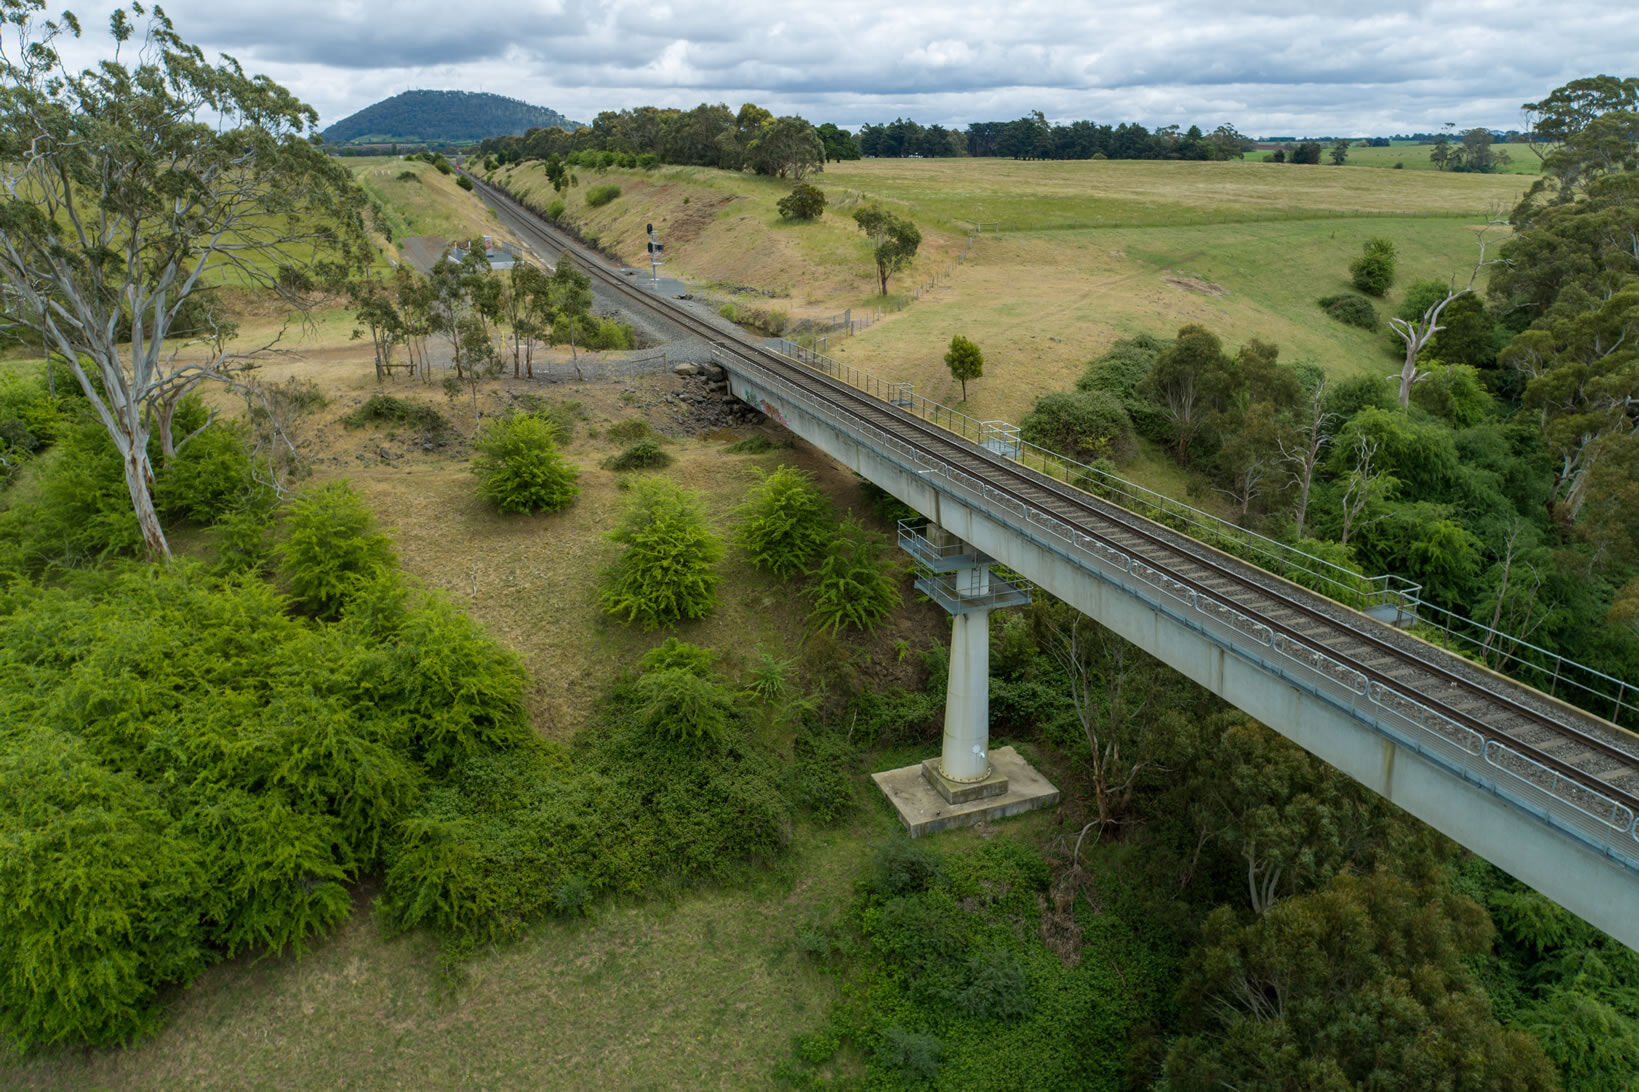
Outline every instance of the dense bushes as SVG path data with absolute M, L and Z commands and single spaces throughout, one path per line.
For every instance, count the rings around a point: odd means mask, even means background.
M 330 482 L 297 496 L 289 504 L 278 552 L 281 576 L 298 604 L 318 618 L 333 619 L 355 592 L 393 570 L 398 562 L 390 540 L 376 528 L 374 516 L 345 482 Z
M 605 611 L 625 621 L 641 623 L 646 629 L 705 616 L 716 604 L 715 589 L 719 578 L 711 567 L 722 555 L 721 541 L 707 528 L 698 496 L 661 479 L 649 478 L 636 483 L 620 523 L 607 537 L 628 548 L 605 577 L 601 598 Z
M 1095 389 L 1070 392 L 1050 392 L 1039 397 L 1032 409 L 1020 422 L 1021 436 L 1027 441 L 1081 462 L 1104 458 L 1120 460 L 1132 456 L 1135 444 L 1132 423 L 1118 396 L 1109 391 Z
M 799 182 L 788 195 L 777 202 L 777 209 L 783 218 L 804 221 L 815 221 L 821 217 L 826 206 L 826 197 L 823 191 L 807 182 Z
M 1331 318 L 1342 323 L 1370 331 L 1376 331 L 1381 324 L 1377 311 L 1368 299 L 1363 296 L 1347 293 L 1320 298 L 1317 303 Z
M 350 427 L 361 427 L 380 424 L 410 429 L 429 439 L 438 439 L 450 431 L 450 422 L 437 409 L 423 402 L 380 393 L 373 395 L 359 407 L 342 418 L 343 423 Z
M 157 993 L 225 955 L 297 948 L 348 915 L 353 902 L 344 884 L 381 865 L 421 791 L 449 765 L 524 742 L 522 668 L 444 601 L 408 598 L 390 570 L 354 592 L 333 625 L 294 619 L 272 586 L 252 578 L 213 579 L 200 565 L 178 560 L 162 568 L 135 566 L 71 574 L 57 589 L 15 586 L 0 603 L 0 1032 L 15 1045 L 123 1042 L 155 1025 Z
M 579 470 L 557 451 L 555 428 L 542 418 L 526 414 L 487 421 L 477 435 L 472 470 L 480 479 L 480 495 L 501 512 L 528 513 L 559 511 L 570 504 L 580 491 L 575 483 Z
M 631 443 L 621 451 L 605 461 L 604 466 L 608 469 L 619 471 L 657 469 L 670 465 L 674 458 L 662 447 L 659 440 L 653 437 L 646 437 Z
M 923 1081 L 950 1088 L 1015 1088 L 1024 1073 L 1033 1087 L 1118 1089 L 1130 1033 L 1149 1014 L 1164 985 L 1155 961 L 1133 934 L 1109 919 L 1080 921 L 1090 947 L 1078 961 L 1062 961 L 1043 943 L 1042 916 L 1051 876 L 1037 851 L 1003 836 L 949 857 L 907 840 L 880 847 L 874 874 L 863 882 L 844 919 L 808 948 L 849 950 L 855 957 L 836 966 L 844 988 L 824 1031 L 800 1038 L 778 1075 L 801 1085 L 845 1043 L 863 1056 L 867 1086 L 901 1087 Z
M 600 894 L 638 892 L 661 881 L 685 885 L 736 878 L 750 862 L 770 860 L 785 847 L 796 810 L 820 805 L 829 817 L 849 796 L 806 799 L 790 771 L 746 734 L 744 705 L 733 687 L 713 673 L 708 651 L 672 639 L 649 654 L 638 677 L 616 683 L 597 726 L 578 737 L 572 751 L 534 743 L 502 753 L 480 753 L 458 765 L 403 824 L 406 839 L 392 853 L 379 909 L 393 929 L 427 925 L 438 929 L 456 952 L 509 936 L 539 917 L 580 913 Z
M 809 590 L 813 605 L 808 621 L 817 631 L 834 633 L 847 625 L 869 633 L 902 601 L 896 582 L 897 571 L 885 555 L 885 547 L 880 537 L 850 519 L 841 524 L 824 547 L 811 573 L 812 580 Z
M 1370 296 L 1383 297 L 1394 282 L 1396 271 L 1396 250 L 1391 240 L 1381 237 L 1374 237 L 1365 241 L 1362 254 L 1353 261 L 1349 267 L 1352 283 L 1357 290 Z
M 622 191 L 618 184 L 607 183 L 592 187 L 586 192 L 585 198 L 588 205 L 594 208 L 606 205 L 619 197 Z
M 4 485 L 25 461 L 51 444 L 62 424 L 62 412 L 58 401 L 50 396 L 44 375 L 26 375 L 13 371 L 0 371 L 0 486 Z
M 740 518 L 736 541 L 746 552 L 752 563 L 778 577 L 786 578 L 805 572 L 834 533 L 835 519 L 829 502 L 815 487 L 811 476 L 791 466 L 781 466 L 771 474 L 761 474 L 737 512 Z

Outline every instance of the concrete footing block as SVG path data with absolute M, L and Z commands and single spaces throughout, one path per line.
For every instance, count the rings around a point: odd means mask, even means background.
M 990 751 L 991 777 L 1005 786 L 1002 794 L 976 797 L 956 802 L 949 800 L 924 777 L 925 763 L 873 774 L 873 780 L 893 805 L 912 837 L 989 821 L 1057 805 L 1060 799 L 1060 792 L 1010 746 Z M 981 783 L 952 783 L 963 789 L 985 784 Z
M 929 758 L 921 763 L 922 776 L 949 804 L 957 804 L 994 796 L 1004 795 L 1008 790 L 1008 780 L 991 764 L 985 777 L 977 781 L 962 782 L 951 779 L 943 774 L 941 758 Z

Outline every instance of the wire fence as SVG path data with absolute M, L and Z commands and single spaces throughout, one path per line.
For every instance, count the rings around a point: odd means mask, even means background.
M 1639 688 L 1625 681 L 1435 605 L 1421 598 L 1422 586 L 1392 573 L 1368 576 L 1263 535 L 1134 483 L 1100 467 L 1090 466 L 1021 439 L 1017 426 L 1002 421 L 981 421 L 916 393 L 910 383 L 886 381 L 788 340 L 781 340 L 770 347 L 792 360 L 893 405 L 993 453 L 1104 500 L 1345 605 L 1395 625 L 1448 638 L 1444 643 L 1459 654 L 1614 722 L 1639 728 Z

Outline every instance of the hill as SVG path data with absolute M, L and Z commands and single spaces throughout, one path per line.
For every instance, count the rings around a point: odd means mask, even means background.
M 329 144 L 372 143 L 413 143 L 431 141 L 468 142 L 501 135 L 520 134 L 532 128 L 557 127 L 572 131 L 582 126 L 549 108 L 533 105 L 508 97 L 489 93 L 446 90 L 413 90 L 385 99 L 330 125 L 322 133 Z

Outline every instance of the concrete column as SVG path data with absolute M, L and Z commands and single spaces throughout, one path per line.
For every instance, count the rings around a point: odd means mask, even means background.
M 975 781 L 983 779 L 989 771 L 988 751 L 988 610 L 974 610 L 953 615 L 953 621 L 941 768 L 946 778 L 958 781 Z

